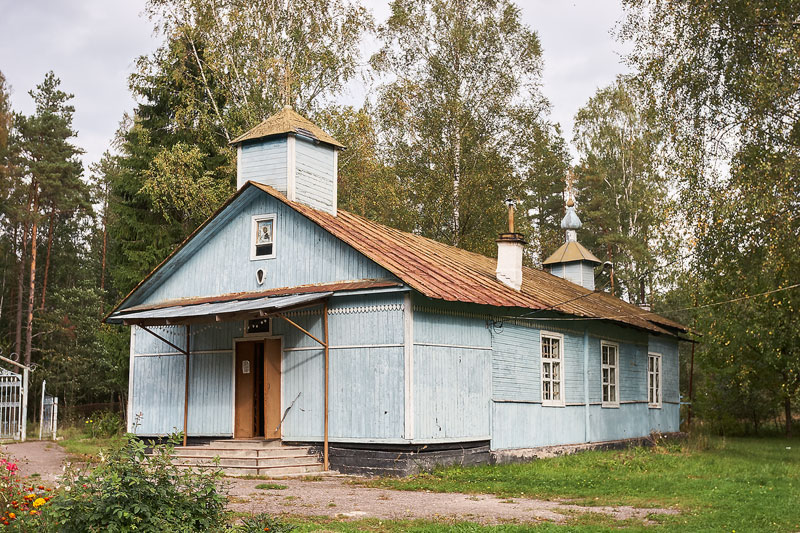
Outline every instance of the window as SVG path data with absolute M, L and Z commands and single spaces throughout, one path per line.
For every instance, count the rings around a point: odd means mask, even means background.
M 267 335 L 271 334 L 271 318 L 258 318 L 245 321 L 244 336 L 256 335 Z
M 660 354 L 652 353 L 648 353 L 648 401 L 649 407 L 660 408 L 662 401 L 662 387 L 661 372 L 662 358 Z
M 272 215 L 257 215 L 252 217 L 251 257 L 251 260 L 266 259 L 275 257 L 275 245 L 276 217 L 273 213 Z
M 557 334 L 545 333 L 541 333 L 541 358 L 542 366 L 541 370 L 542 390 L 542 401 L 544 405 L 549 405 L 564 406 L 563 378 L 563 337 Z
M 618 345 L 602 341 L 601 346 L 602 401 L 603 406 L 615 407 L 619 406 L 618 385 L 618 366 L 619 352 Z

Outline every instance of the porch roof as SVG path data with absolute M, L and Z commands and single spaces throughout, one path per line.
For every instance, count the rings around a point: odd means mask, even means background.
M 334 293 L 330 291 L 280 296 L 265 297 L 253 299 L 236 299 L 191 305 L 176 305 L 140 311 L 127 312 L 123 311 L 115 313 L 108 317 L 107 322 L 120 324 L 149 326 L 183 324 L 222 321 L 240 319 L 264 317 L 279 312 L 308 306 L 323 301 Z

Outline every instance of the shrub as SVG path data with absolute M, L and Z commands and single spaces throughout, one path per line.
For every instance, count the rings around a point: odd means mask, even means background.
M 120 414 L 113 411 L 97 411 L 85 420 L 84 424 L 86 428 L 86 432 L 93 438 L 109 438 L 119 434 L 123 430 L 124 422 Z
M 244 533 L 262 533 L 266 531 L 270 533 L 288 533 L 295 530 L 296 526 L 284 522 L 277 518 L 272 517 L 266 514 L 262 514 L 243 519 L 241 524 L 234 527 L 233 531 Z
M 158 533 L 166 531 L 183 532 L 208 532 L 222 529 L 225 522 L 225 497 L 218 488 L 221 475 L 218 470 L 193 471 L 181 469 L 174 465 L 171 457 L 176 441 L 173 437 L 168 444 L 152 446 L 152 454 L 148 457 L 146 444 L 129 434 L 120 444 L 116 445 L 89 474 L 67 472 L 64 485 L 42 515 L 42 532 L 76 533 L 99 532 L 123 532 L 134 531 Z

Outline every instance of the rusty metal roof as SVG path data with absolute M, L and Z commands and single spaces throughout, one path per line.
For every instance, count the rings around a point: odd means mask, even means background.
M 124 310 L 125 313 L 159 309 L 180 306 L 188 306 L 204 304 L 246 300 L 270 297 L 326 292 L 336 292 L 353 291 L 369 289 L 399 287 L 403 285 L 399 282 L 390 280 L 382 280 L 365 279 L 359 280 L 330 283 L 301 285 L 292 287 L 277 288 L 261 291 L 230 293 L 216 296 L 185 298 L 162 301 L 154 304 L 147 304 L 129 307 Z
M 686 326 L 647 311 L 600 291 L 593 291 L 538 269 L 523 267 L 523 280 L 521 290 L 517 291 L 496 280 L 496 259 L 470 252 L 423 237 L 379 224 L 357 215 L 339 209 L 337 216 L 291 201 L 271 187 L 250 181 L 250 185 L 258 188 L 300 213 L 392 273 L 412 288 L 430 298 L 503 307 L 512 307 L 546 311 L 554 311 L 585 318 L 605 319 L 659 333 L 673 334 L 668 328 L 687 332 Z
M 274 135 L 292 133 L 302 135 L 344 149 L 344 145 L 339 142 L 316 125 L 296 112 L 289 106 L 285 106 L 282 110 L 268 118 L 250 130 L 231 141 L 231 146 L 245 141 L 254 140 Z
M 423 237 L 379 224 L 357 215 L 339 209 L 337 216 L 289 200 L 274 188 L 254 182 L 248 182 L 187 238 L 125 297 L 105 318 L 117 311 L 179 252 L 234 201 L 248 190 L 256 188 L 280 201 L 329 232 L 390 272 L 411 288 L 430 298 L 502 307 L 549 311 L 586 318 L 607 320 L 659 333 L 674 335 L 674 331 L 687 332 L 688 327 L 628 303 L 601 291 L 593 291 L 538 269 L 523 267 L 523 279 L 520 292 L 508 287 L 495 278 L 496 259 L 470 252 Z M 246 294 L 253 298 L 274 295 L 298 294 L 302 292 L 337 291 L 396 286 L 397 282 L 382 280 L 358 280 L 351 282 L 297 286 Z M 195 304 L 243 297 L 240 293 L 229 295 L 191 299 Z M 173 301 L 150 306 L 129 307 L 126 311 L 174 305 L 178 302 L 188 306 L 187 300 Z
M 582 245 L 576 241 L 570 241 L 565 243 L 560 247 L 549 257 L 542 264 L 547 265 L 556 263 L 560 263 L 580 261 L 585 261 L 597 263 L 603 263 Z

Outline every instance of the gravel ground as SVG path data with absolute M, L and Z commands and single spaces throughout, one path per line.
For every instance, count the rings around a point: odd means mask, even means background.
M 674 509 L 642 509 L 625 506 L 613 507 L 587 507 L 556 500 L 551 501 L 523 498 L 504 499 L 489 495 L 403 491 L 366 487 L 351 482 L 354 478 L 346 476 L 313 476 L 314 481 L 297 478 L 266 481 L 226 478 L 231 500 L 229 507 L 234 511 L 290 516 L 325 516 L 343 519 L 375 518 L 382 519 L 412 519 L 472 521 L 487 524 L 514 522 L 521 523 L 542 521 L 563 522 L 577 513 L 603 513 L 619 520 L 634 518 L 644 520 L 651 514 L 678 514 Z M 59 445 L 46 441 L 29 441 L 0 446 L 0 451 L 18 464 L 22 475 L 40 474 L 42 482 L 53 485 L 62 471 L 66 455 Z M 254 488 L 261 483 L 273 483 L 286 486 L 286 489 L 263 490 Z
M 298 478 L 268 481 L 288 487 L 281 490 L 269 490 L 255 489 L 256 485 L 268 482 L 260 480 L 246 480 L 227 478 L 230 482 L 231 508 L 237 511 L 302 516 L 324 516 L 355 519 L 363 518 L 398 519 L 460 520 L 489 524 L 546 521 L 563 522 L 575 514 L 588 512 L 605 514 L 620 520 L 634 518 L 646 520 L 649 514 L 677 514 L 673 509 L 642 509 L 625 506 L 615 507 L 584 507 L 561 501 L 552 501 L 522 498 L 505 499 L 489 495 L 403 491 L 364 487 L 349 482 L 349 477 L 326 477 L 319 481 L 306 481 Z

